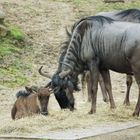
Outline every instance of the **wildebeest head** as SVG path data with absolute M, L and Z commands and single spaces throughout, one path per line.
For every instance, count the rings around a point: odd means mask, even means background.
M 58 90 L 62 89 L 66 90 L 64 89 L 73 90 L 78 89 L 78 85 L 77 87 L 78 81 L 78 77 L 74 77 L 71 75 L 67 75 L 66 77 L 62 78 L 58 75 L 60 74 L 54 74 L 52 78 L 51 85 L 52 88 L 55 89 L 55 92 L 60 91 Z
M 72 81 L 75 81 L 75 80 L 71 74 L 70 76 L 70 74 L 63 78 L 58 74 L 60 73 L 56 73 L 52 76 L 48 74 L 44 74 L 41 70 L 42 70 L 42 65 L 39 70 L 40 75 L 44 76 L 48 78 L 52 77 L 51 80 L 52 80 L 47 86 L 47 87 L 51 87 L 56 93 L 60 88 L 63 89 L 61 88 L 66 89 L 68 87 L 72 88 L 77 86 L 77 81 L 76 84 L 76 86 L 74 86 L 75 83 Z
M 62 78 L 59 78 L 61 77 L 57 74 L 54 74 L 52 78 L 51 86 L 52 88 L 59 87 L 64 87 L 65 84 Z
M 69 93 L 73 93 L 73 90 L 78 91 L 79 91 L 78 82 L 78 75 L 74 74 L 73 76 L 71 75 L 69 75 L 69 76 L 62 79 L 59 75 L 59 71 L 58 71 L 52 76 L 50 76 L 48 77 L 48 74 L 46 75 L 41 71 L 42 67 L 39 69 L 39 73 L 43 76 L 47 77 L 47 78 L 52 77 L 51 81 L 44 87 L 47 87 L 53 89 L 54 89 L 54 94 L 57 101 L 60 106 L 61 109 L 69 108 L 70 110 L 75 107 L 74 106 L 74 105 L 70 103 L 70 100 L 72 99 L 68 98 L 69 94 Z
M 50 94 L 53 92 L 49 90 L 51 89 L 47 88 L 40 88 L 37 93 L 38 99 L 37 100 L 40 111 L 41 114 L 46 115 L 48 114 L 48 105 Z

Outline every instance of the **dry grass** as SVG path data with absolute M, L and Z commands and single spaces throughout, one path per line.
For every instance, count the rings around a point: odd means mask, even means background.
M 0 129 L 0 134 L 4 134 L 17 135 L 15 134 L 22 135 L 26 135 L 37 134 L 41 135 L 45 134 L 50 131 L 61 130 L 71 129 L 76 128 L 82 128 L 93 127 L 98 125 L 107 124 L 111 124 L 117 122 L 123 122 L 135 120 L 139 120 L 139 118 L 135 118 L 131 116 L 134 107 L 134 103 L 129 107 L 125 107 L 121 105 L 118 102 L 118 106 L 117 109 L 113 111 L 109 109 L 108 105 L 104 105 L 102 102 L 98 107 L 98 111 L 96 114 L 92 115 L 87 114 L 87 113 L 89 109 L 89 105 L 88 103 L 84 103 L 78 108 L 74 112 L 70 112 L 69 110 L 61 110 L 50 109 L 50 114 L 49 116 L 35 115 L 31 117 L 27 117 L 19 120 L 13 121 L 11 119 L 8 115 L 8 112 L 5 116 L 5 118 L 3 118 L 2 123 L 3 123 Z
M 50 131 L 56 131 L 77 128 L 88 128 L 96 126 L 100 126 L 104 124 L 108 124 L 119 123 L 129 121 L 135 121 L 140 120 L 140 117 L 132 117 L 132 113 L 134 110 L 135 105 L 137 97 L 137 91 L 136 87 L 137 87 L 135 83 L 133 84 L 132 91 L 136 91 L 136 95 L 131 93 L 131 106 L 127 107 L 123 105 L 122 104 L 125 95 L 124 92 L 124 88 L 125 82 L 123 82 L 124 80 L 124 75 L 121 75 L 113 73 L 112 75 L 113 81 L 119 76 L 119 80 L 114 84 L 113 84 L 113 92 L 115 96 L 117 109 L 112 110 L 110 109 L 109 104 L 104 103 L 102 100 L 100 89 L 98 93 L 97 113 L 89 116 L 88 112 L 90 108 L 90 103 L 87 103 L 87 101 L 83 100 L 83 97 L 81 93 L 75 93 L 76 103 L 76 109 L 73 113 L 68 110 L 60 110 L 58 105 L 53 95 L 51 96 L 49 106 L 49 112 L 50 114 L 48 116 L 36 115 L 18 120 L 15 121 L 11 120 L 10 115 L 10 110 L 12 106 L 14 99 L 15 101 L 14 93 L 8 94 L 2 93 L 4 94 L 0 94 L 0 98 L 2 102 L 0 104 L 1 115 L 0 116 L 0 134 L 21 135 L 43 135 Z M 114 87 L 118 87 L 119 90 L 116 90 Z

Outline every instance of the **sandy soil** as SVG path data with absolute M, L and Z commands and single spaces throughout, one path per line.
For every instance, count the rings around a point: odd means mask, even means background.
M 98 97 L 97 113 L 94 115 L 88 115 L 87 113 L 90 108 L 90 103 L 87 103 L 87 95 L 83 96 L 81 92 L 75 93 L 76 105 L 76 109 L 73 113 L 68 110 L 60 110 L 60 109 L 52 94 L 49 105 L 49 109 L 50 115 L 46 117 L 41 115 L 36 115 L 31 117 L 27 117 L 23 119 L 15 121 L 11 121 L 10 113 L 12 106 L 15 100 L 15 93 L 20 89 L 8 89 L 6 88 L 0 91 L 0 134 L 21 135 L 41 134 L 45 134 L 50 131 L 77 128 L 85 128 L 93 126 L 101 125 L 105 123 L 110 124 L 113 122 L 121 122 L 135 120 L 139 120 L 139 118 L 135 118 L 131 116 L 132 113 L 137 100 L 138 92 L 136 83 L 134 81 L 131 91 L 131 107 L 126 107 L 122 105 L 125 95 L 126 86 L 125 83 L 125 75 L 118 74 L 111 71 L 112 82 L 113 86 L 113 94 L 118 108 L 114 110 L 110 110 L 109 105 L 103 102 L 100 90 L 99 88 Z M 37 69 L 42 65 L 44 65 L 46 70 L 52 73 L 56 70 L 57 66 L 58 53 L 60 48 L 60 44 L 64 41 L 66 37 L 65 30 L 66 27 L 70 27 L 80 14 L 78 16 L 77 10 L 73 4 L 69 1 L 65 2 L 61 1 L 45 0 L 11 0 L 13 1 L 5 0 L 1 0 L 0 4 L 2 4 L 4 10 L 7 14 L 7 20 L 20 27 L 29 36 L 33 43 L 33 47 L 35 48 L 34 55 L 33 67 L 36 72 L 37 76 L 37 80 L 29 84 L 32 85 L 44 85 L 50 80 L 37 75 Z M 85 7 L 81 10 L 88 10 Z M 93 7 L 93 13 L 95 11 Z

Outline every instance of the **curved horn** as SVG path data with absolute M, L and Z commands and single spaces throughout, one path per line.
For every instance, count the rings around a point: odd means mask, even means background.
M 63 71 L 59 74 L 60 78 L 63 78 L 71 72 L 70 68 L 69 70 Z
M 52 76 L 46 73 L 44 73 L 41 71 L 43 67 L 44 66 L 41 66 L 38 71 L 40 75 L 41 75 L 50 79 L 52 78 Z

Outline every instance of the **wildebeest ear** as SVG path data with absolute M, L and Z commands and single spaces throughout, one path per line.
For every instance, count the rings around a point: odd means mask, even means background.
M 30 93 L 34 92 L 33 91 L 30 87 L 25 86 L 26 91 Z

